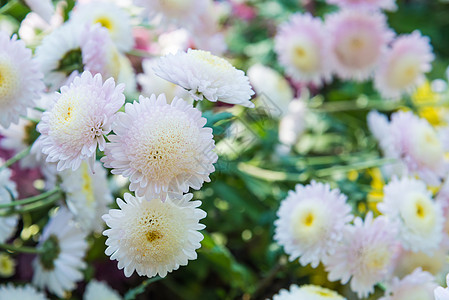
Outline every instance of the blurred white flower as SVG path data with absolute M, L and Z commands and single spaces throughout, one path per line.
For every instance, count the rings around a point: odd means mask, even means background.
M 346 300 L 346 299 L 334 291 L 319 286 L 313 285 L 305 285 L 299 286 L 292 284 L 289 290 L 281 289 L 277 294 L 273 296 L 273 300 L 333 300 Z
M 435 278 L 430 273 L 423 271 L 420 267 L 408 275 L 401 279 L 397 278 L 398 277 L 393 278 L 391 285 L 387 289 L 384 296 L 378 300 L 434 300 L 433 292 L 436 287 Z
M 11 283 L 4 285 L 0 286 L 0 299 L 9 300 L 14 300 L 18 299 L 23 300 L 49 300 L 43 293 L 37 291 L 33 286 L 29 285 L 19 286 L 16 287 Z
M 6 168 L 2 168 L 0 171 L 0 204 L 4 204 L 11 203 L 11 201 L 16 200 L 18 196 L 17 187 L 15 182 L 11 180 L 12 173 L 10 169 Z M 18 215 L 14 214 L 10 216 L 0 216 L 0 243 L 4 243 L 8 239 L 9 239 L 16 230 L 18 222 Z M 0 166 L 4 163 L 0 158 Z M 0 211 L 4 211 L 6 209 L 0 209 Z
M 85 291 L 83 298 L 83 300 L 121 300 L 122 298 L 119 294 L 105 283 L 104 282 L 100 282 L 96 280 L 91 280 L 88 284 Z

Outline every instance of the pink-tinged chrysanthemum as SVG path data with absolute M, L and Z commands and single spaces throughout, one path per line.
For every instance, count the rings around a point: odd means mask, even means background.
M 334 291 L 319 286 L 313 285 L 306 285 L 298 286 L 294 284 L 290 286 L 289 290 L 281 289 L 277 294 L 273 296 L 273 300 L 346 300 L 346 299 Z
M 38 71 L 38 64 L 31 57 L 32 54 L 30 49 L 27 49 L 23 41 L 17 40 L 17 36 L 14 35 L 11 39 L 6 33 L 0 31 L 0 125 L 7 128 L 12 123 L 17 123 L 19 120 L 19 115 L 23 113 L 29 107 L 33 107 L 40 93 L 44 89 L 44 85 L 42 81 L 43 74 Z
M 206 99 L 213 102 L 219 101 L 232 104 L 237 104 L 249 107 L 254 107 L 254 105 L 250 100 L 254 92 L 250 86 L 248 77 L 242 71 L 237 69 L 226 60 L 220 57 L 213 55 L 209 52 L 205 51 L 188 49 L 188 52 L 179 52 L 176 54 L 169 54 L 160 58 L 157 65 L 153 69 L 155 74 L 186 89 L 191 95 L 194 100 L 201 100 Z
M 446 283 L 447 287 L 446 288 L 440 287 L 435 288 L 434 292 L 435 300 L 449 300 L 449 273 L 446 278 Z
M 391 285 L 387 289 L 384 296 L 378 300 L 434 300 L 433 296 L 433 292 L 436 287 L 435 279 L 433 275 L 418 268 L 408 275 L 401 279 L 397 278 L 398 277 L 393 278 Z
M 320 262 L 324 260 L 330 255 L 332 255 L 337 244 L 342 238 L 343 227 L 353 218 L 350 214 L 351 208 L 346 202 L 347 197 L 337 189 L 331 190 L 329 185 L 312 181 L 310 185 L 297 185 L 295 191 L 290 191 L 288 197 L 282 201 L 280 208 L 277 213 L 278 218 L 275 222 L 276 229 L 274 238 L 279 244 L 283 246 L 291 261 L 299 258 L 299 262 L 304 266 L 311 262 L 312 267 L 317 267 Z
M 368 79 L 372 74 L 386 50 L 388 44 L 393 37 L 393 32 L 388 29 L 385 16 L 379 13 L 373 13 L 361 11 L 343 10 L 327 16 L 325 22 L 331 45 L 330 56 L 332 61 L 333 71 L 340 77 L 344 79 L 353 79 L 359 81 Z
M 82 57 L 84 66 L 84 70 L 91 72 L 93 74 L 99 73 L 106 77 L 112 77 L 112 75 L 106 74 L 105 70 L 108 60 L 108 54 L 110 51 L 110 49 L 115 47 L 112 43 L 112 41 L 108 33 L 107 29 L 98 24 L 92 25 L 86 25 L 80 37 L 80 45 L 82 53 Z
M 110 132 L 111 128 L 112 117 L 123 106 L 125 99 L 123 93 L 124 85 L 115 86 L 115 81 L 111 77 L 103 83 L 101 74 L 93 76 L 86 70 L 80 77 L 76 77 L 70 86 L 61 87 L 61 93 L 55 93 L 54 104 L 50 111 L 45 111 L 38 126 L 38 130 L 41 134 L 41 142 L 42 152 L 47 155 L 47 162 L 57 162 L 58 171 L 70 168 L 75 171 L 80 165 L 82 161 L 88 160 L 92 169 L 97 147 L 102 151 L 106 145 L 104 136 Z
M 323 81 L 329 81 L 331 77 L 331 71 L 329 57 L 329 39 L 322 22 L 319 18 L 315 18 L 308 14 L 297 13 L 291 16 L 288 22 L 281 25 L 278 33 L 275 38 L 275 49 L 280 62 L 285 69 L 287 74 L 296 80 L 304 82 L 311 82 L 317 85 L 321 85 Z
M 345 8 L 357 10 L 374 11 L 382 9 L 392 11 L 398 9 L 394 0 L 342 0 L 327 0 L 328 3 L 337 5 L 342 8 L 347 9 Z
M 106 143 L 105 155 L 102 159 L 106 167 L 112 168 L 112 174 L 120 174 L 130 179 L 130 190 L 140 197 L 146 194 L 174 192 L 178 193 L 187 192 L 189 188 L 200 189 L 204 181 L 209 182 L 209 174 L 215 170 L 213 165 L 217 160 L 217 154 L 213 152 L 214 142 L 211 128 L 204 127 L 206 119 L 201 116 L 201 112 L 180 98 L 174 98 L 171 104 L 167 104 L 164 93 L 157 97 L 153 94 L 150 98 L 140 97 L 138 102 L 125 104 L 125 111 L 117 114 L 112 126 L 115 135 L 108 136 L 110 143 Z
M 329 256 L 325 264 L 329 280 L 333 281 L 340 280 L 344 285 L 350 280 L 350 288 L 362 298 L 373 292 L 375 284 L 387 278 L 391 273 L 392 261 L 394 260 L 396 244 L 396 229 L 385 217 L 381 216 L 374 219 L 370 211 L 366 217 L 364 222 L 358 216 L 355 220 L 353 226 L 348 226 L 344 233 L 343 242 L 337 245 L 334 254 Z
M 437 249 L 442 240 L 444 219 L 442 210 L 440 205 L 432 199 L 431 193 L 427 188 L 425 183 L 419 180 L 405 177 L 401 179 L 394 177 L 384 188 L 384 201 L 377 205 L 378 209 L 394 224 L 398 227 L 398 239 L 404 248 L 414 251 L 421 251 L 429 253 Z
M 413 92 L 415 88 L 421 84 L 425 79 L 424 73 L 429 72 L 432 68 L 431 63 L 434 58 L 429 38 L 421 35 L 419 31 L 414 31 L 412 34 L 399 36 L 393 43 L 391 47 L 385 54 L 375 74 L 375 86 L 382 96 L 386 98 L 395 99 L 399 98 L 403 94 L 409 94 Z
M 105 230 L 103 234 L 108 237 L 105 243 L 108 247 L 104 252 L 113 260 L 118 260 L 118 269 L 124 269 L 125 276 L 130 277 L 135 271 L 141 276 L 152 277 L 158 275 L 163 278 L 170 272 L 177 269 L 181 266 L 187 265 L 188 260 L 193 260 L 197 258 L 196 249 L 200 248 L 203 236 L 199 231 L 206 227 L 198 222 L 206 217 L 206 213 L 198 208 L 202 201 L 191 201 L 193 194 L 186 194 L 180 199 L 173 199 L 169 197 L 162 199 L 158 196 L 149 196 L 152 198 L 137 198 L 125 192 L 124 200 L 117 198 L 117 204 L 120 209 L 112 209 L 103 218 L 110 229 Z

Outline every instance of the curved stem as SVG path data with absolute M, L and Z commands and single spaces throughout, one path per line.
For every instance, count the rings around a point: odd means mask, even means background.
M 0 14 L 4 14 L 6 13 L 19 3 L 17 0 L 10 0 L 12 1 L 8 1 L 5 5 L 0 8 Z
M 162 278 L 158 276 L 158 277 L 149 278 L 143 281 L 140 285 L 135 288 L 132 289 L 125 294 L 124 299 L 125 300 L 134 300 L 136 296 L 144 292 L 146 287 L 152 283 L 153 283 L 160 280 Z
M 0 204 L 0 209 L 5 208 L 13 207 L 19 205 L 23 205 L 31 203 L 40 200 L 44 199 L 62 190 L 58 187 L 57 187 L 51 190 L 35 196 L 26 198 L 19 200 L 13 201 L 9 203 L 6 203 Z
M 0 217 L 12 215 L 10 214 L 21 214 L 43 208 L 54 203 L 55 202 L 61 199 L 61 193 L 57 193 L 47 198 L 40 201 L 37 201 L 18 209 L 16 209 L 12 207 L 8 210 L 0 211 Z
M 27 253 L 37 254 L 42 253 L 42 249 L 33 247 L 19 246 L 15 246 L 10 244 L 0 243 L 0 248 L 7 250 L 14 251 L 14 252 Z
M 0 166 L 0 170 L 11 166 L 13 164 L 23 158 L 29 154 L 31 149 L 31 145 L 29 146 L 15 155 L 11 158 L 7 160 L 4 164 Z

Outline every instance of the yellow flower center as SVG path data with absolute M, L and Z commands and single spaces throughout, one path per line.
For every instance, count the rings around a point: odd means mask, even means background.
M 319 66 L 318 52 L 313 45 L 309 42 L 305 41 L 301 41 L 294 45 L 292 49 L 291 56 L 292 62 L 294 66 L 302 72 L 312 72 L 316 71 Z
M 389 263 L 391 255 L 389 250 L 388 248 L 384 246 L 385 247 L 375 248 L 371 248 L 371 247 L 363 251 L 363 258 L 367 267 L 372 270 L 380 270 L 384 269 L 387 264 Z
M 388 81 L 393 87 L 401 89 L 413 84 L 421 73 L 419 60 L 417 60 L 415 56 L 409 55 L 405 55 L 396 59 L 398 60 L 394 62 L 391 67 L 391 70 L 388 75 Z
M 401 216 L 404 222 L 409 228 L 415 232 L 419 232 L 422 234 L 428 233 L 433 230 L 436 220 L 436 215 L 435 208 L 433 204 L 431 199 L 425 194 L 419 193 L 414 192 L 406 195 L 406 200 L 403 204 L 401 208 Z
M 88 166 L 86 162 L 81 165 L 82 171 L 82 191 L 86 198 L 87 203 L 88 205 L 92 205 L 95 201 L 95 199 L 93 185 L 91 174 Z
M 301 292 L 302 291 L 306 293 L 303 294 L 308 294 L 315 299 L 340 300 L 344 300 L 344 298 L 337 293 L 335 291 L 315 285 L 304 285 L 300 287 Z
M 94 20 L 94 24 L 97 23 L 101 25 L 103 27 L 111 31 L 114 29 L 114 24 L 112 20 L 108 17 L 106 16 L 99 16 Z
M 232 69 L 233 67 L 228 61 L 220 57 L 211 54 L 210 52 L 201 50 L 189 50 L 188 54 L 196 58 L 209 65 L 223 70 Z
M 291 225 L 293 234 L 296 239 L 303 244 L 311 244 L 322 238 L 325 233 L 326 223 L 326 218 L 325 220 L 323 209 L 318 206 L 314 201 L 306 201 L 297 205 L 295 209 L 292 214 Z
M 15 99 L 12 97 L 16 91 L 18 86 L 18 80 L 19 80 L 17 72 L 6 59 L 0 57 L 0 104 L 8 104 Z

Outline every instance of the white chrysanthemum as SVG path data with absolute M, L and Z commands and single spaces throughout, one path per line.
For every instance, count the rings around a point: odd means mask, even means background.
M 331 77 L 331 71 L 329 57 L 329 39 L 322 22 L 319 18 L 315 18 L 309 14 L 304 14 L 298 13 L 291 16 L 288 22 L 281 25 L 278 33 L 275 38 L 275 48 L 279 61 L 286 70 L 288 75 L 299 81 L 311 82 L 316 85 L 320 85 L 325 81 L 329 81 Z
M 85 71 L 80 77 L 76 77 L 70 86 L 61 87 L 61 93 L 56 93 L 52 109 L 43 113 L 42 119 L 37 127 L 41 135 L 42 152 L 47 155 L 47 162 L 57 162 L 58 171 L 70 168 L 76 170 L 84 160 L 89 160 L 90 166 L 93 167 L 97 146 L 103 152 L 105 144 L 104 136 L 110 132 L 112 119 L 115 113 L 121 108 L 125 101 L 123 93 L 124 85 L 115 86 L 115 81 L 111 77 L 103 83 L 101 74 L 97 74 L 93 78 L 90 72 Z
M 220 57 L 212 55 L 210 52 L 199 50 L 188 49 L 188 52 L 178 52 L 176 55 L 170 54 L 160 58 L 158 64 L 153 68 L 156 74 L 161 77 L 180 86 L 189 91 L 194 100 L 201 100 L 206 99 L 213 102 L 219 101 L 232 104 L 239 104 L 248 107 L 254 107 L 254 104 L 249 100 L 254 93 L 249 83 L 249 79 L 245 76 L 244 72 L 235 68 L 226 60 Z
M 25 2 L 30 9 L 36 13 L 44 20 L 48 23 L 50 23 L 55 10 L 51 0 L 25 0 Z
M 176 97 L 182 98 L 186 100 L 190 98 L 190 96 L 188 92 L 179 86 L 156 75 L 152 68 L 156 65 L 157 59 L 145 59 L 142 63 L 143 73 L 137 74 L 137 81 L 142 88 L 142 95 L 149 97 L 153 94 L 159 95 L 160 94 L 165 94 L 167 99 L 170 100 Z
M 312 181 L 311 185 L 296 185 L 295 191 L 290 191 L 288 197 L 282 201 L 280 208 L 277 213 L 278 218 L 275 222 L 275 234 L 274 238 L 279 244 L 283 246 L 291 261 L 296 260 L 299 256 L 299 262 L 304 266 L 310 263 L 315 268 L 322 261 L 332 254 L 336 245 L 342 238 L 343 227 L 353 218 L 350 214 L 351 208 L 346 202 L 347 197 L 337 189 L 331 190 L 329 185 Z
M 273 296 L 273 300 L 346 300 L 346 299 L 334 291 L 319 286 L 313 285 L 303 285 L 299 287 L 296 285 L 291 285 L 289 290 L 281 289 L 278 294 Z
M 346 284 L 351 280 L 350 284 L 351 290 L 357 293 L 360 298 L 366 297 L 374 291 L 374 285 L 379 282 L 387 278 L 391 273 L 397 245 L 396 236 L 396 229 L 385 217 L 381 216 L 374 219 L 370 211 L 366 217 L 364 222 L 358 216 L 355 220 L 353 226 L 348 226 L 344 232 L 343 242 L 337 245 L 334 254 L 329 256 L 325 264 L 326 269 L 329 273 L 328 278 L 332 281 L 340 280 L 342 284 Z
M 106 283 L 97 281 L 95 280 L 91 280 L 88 284 L 86 288 L 86 290 L 83 297 L 83 300 L 120 300 L 122 299 L 120 295 L 114 290 L 107 285 Z
M 147 194 L 172 192 L 177 193 L 187 192 L 189 188 L 200 189 L 204 181 L 209 182 L 209 174 L 215 171 L 213 164 L 217 161 L 217 154 L 213 152 L 214 145 L 212 129 L 203 127 L 206 123 L 206 119 L 201 116 L 201 112 L 180 98 L 174 98 L 171 104 L 167 104 L 164 94 L 157 96 L 153 95 L 149 98 L 140 97 L 138 102 L 125 104 L 125 111 L 117 114 L 112 126 L 115 135 L 108 136 L 110 143 L 106 143 L 105 154 L 102 160 L 107 168 L 113 168 L 112 173 L 122 175 L 130 179 L 130 190 L 135 191 L 137 196 L 141 197 Z
M 105 252 L 113 260 L 117 260 L 119 269 L 124 269 L 125 276 L 130 277 L 135 270 L 141 276 L 153 277 L 157 275 L 164 277 L 170 272 L 177 269 L 181 266 L 187 265 L 188 261 L 198 258 L 195 250 L 201 247 L 200 243 L 204 236 L 198 232 L 206 227 L 198 222 L 207 215 L 203 210 L 199 209 L 201 201 L 190 201 L 194 195 L 188 193 L 180 199 L 172 199 L 168 196 L 164 201 L 155 195 L 150 198 L 138 198 L 126 193 L 123 200 L 117 198 L 117 203 L 120 209 L 110 210 L 109 214 L 102 216 L 110 228 L 104 231 L 104 235 L 108 237 L 106 241 L 107 248 Z
M 435 288 L 434 292 L 435 300 L 449 300 L 449 273 L 446 277 L 446 283 L 447 287 L 446 288 L 440 287 Z
M 11 180 L 11 170 L 7 168 L 2 168 L 4 169 L 0 169 L 0 204 L 5 204 L 9 203 L 14 200 L 18 197 L 18 193 L 16 187 L 16 183 Z M 0 217 L 0 243 L 4 243 L 7 239 L 11 237 L 14 232 L 15 232 L 18 221 L 18 215 L 12 215 L 6 217 L 4 216 Z M 4 163 L 0 158 L 0 166 Z M 1 208 L 0 211 L 4 211 Z
M 425 183 L 419 180 L 405 177 L 401 179 L 394 177 L 384 188 L 384 201 L 377 205 L 378 209 L 394 224 L 399 228 L 398 238 L 405 249 L 409 249 L 413 251 L 421 251 L 430 253 L 438 248 L 443 236 L 443 227 L 444 221 L 442 209 L 439 204 L 432 199 L 432 194 L 427 188 Z
M 36 60 L 39 63 L 40 69 L 45 75 L 44 80 L 51 90 L 58 90 L 65 82 L 67 77 L 75 70 L 81 73 L 82 69 L 82 56 L 80 48 L 80 36 L 82 28 L 84 27 L 76 26 L 66 23 L 55 30 L 44 38 L 39 46 L 37 47 L 35 52 Z
M 401 279 L 394 277 L 390 287 L 386 291 L 384 297 L 382 297 L 378 300 L 434 300 L 433 293 L 434 289 L 437 287 L 434 276 L 431 274 L 422 270 L 420 267 L 408 275 Z
M 251 83 L 255 90 L 259 99 L 256 104 L 256 108 L 267 111 L 270 116 L 277 119 L 286 115 L 289 110 L 289 105 L 295 95 L 287 80 L 275 70 L 260 64 L 255 64 L 249 68 L 247 73 Z
M 88 247 L 86 240 L 86 235 L 75 223 L 72 219 L 69 211 L 64 208 L 60 208 L 57 213 L 53 216 L 45 227 L 39 241 L 38 247 L 45 251 L 37 256 L 33 263 L 34 273 L 32 283 L 41 288 L 46 288 L 59 297 L 63 298 L 65 293 L 76 288 L 76 282 L 83 279 L 83 275 L 80 270 L 87 267 L 83 259 Z
M 157 25 L 160 24 L 165 26 L 172 25 L 172 24 L 191 29 L 199 24 L 199 18 L 206 9 L 207 7 L 207 0 L 134 0 L 135 5 L 145 8 L 145 13 L 147 17 Z
M 357 10 L 342 10 L 326 16 L 326 26 L 330 40 L 331 47 L 330 56 L 334 71 L 338 76 L 344 79 L 353 79 L 359 81 L 368 79 L 372 74 L 387 49 L 387 45 L 395 34 L 387 27 L 386 18 L 382 13 L 375 13 Z
M 66 201 L 69 209 L 74 215 L 77 222 L 88 232 L 100 232 L 103 228 L 103 223 L 100 217 L 108 212 L 108 206 L 113 200 L 112 195 L 109 189 L 107 179 L 107 173 L 101 163 L 95 162 L 93 175 L 86 162 L 82 164 L 77 171 L 67 170 L 63 171 L 60 175 L 62 180 L 61 187 L 66 194 Z
M 37 291 L 33 286 L 29 285 L 15 287 L 10 282 L 9 284 L 0 286 L 0 299 L 9 300 L 46 300 L 48 299 L 44 294 Z
M 431 63 L 434 58 L 429 38 L 421 35 L 419 31 L 414 31 L 412 34 L 399 36 L 393 43 L 390 50 L 386 53 L 375 75 L 375 87 L 383 97 L 391 99 L 398 99 L 403 94 L 411 94 L 421 83 L 425 81 L 425 73 L 429 72 L 432 68 Z
M 26 48 L 24 42 L 17 39 L 15 35 L 10 39 L 6 33 L 0 31 L 0 126 L 7 128 L 12 123 L 18 123 L 20 115 L 28 108 L 34 106 L 35 100 L 39 97 L 39 93 L 44 89 L 44 85 L 42 81 L 42 73 L 38 71 L 38 64 L 31 57 L 31 50 Z
M 88 3 L 78 4 L 74 9 L 70 19 L 70 22 L 77 26 L 82 26 L 85 24 L 94 24 L 98 23 L 108 30 L 112 39 L 119 50 L 123 52 L 131 50 L 134 44 L 134 41 L 132 32 L 132 28 L 129 16 L 126 11 L 113 2 L 109 1 L 93 1 Z

